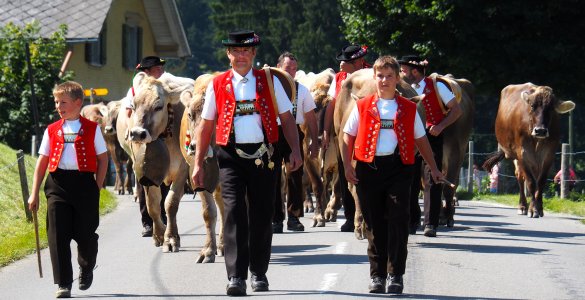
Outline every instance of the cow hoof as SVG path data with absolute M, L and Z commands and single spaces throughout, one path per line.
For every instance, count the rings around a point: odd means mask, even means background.
M 217 252 L 217 254 L 216 255 L 221 257 L 224 256 L 224 251 L 222 249 L 218 249 Z
M 356 228 L 356 230 L 354 232 L 356 239 L 360 240 L 364 240 L 365 238 L 365 234 L 360 229 Z
M 451 228 L 454 227 L 454 221 L 453 219 L 449 219 L 448 221 L 447 219 L 447 227 Z
M 520 215 L 527 215 L 527 210 L 525 209 L 518 209 L 517 214 Z
M 213 255 L 210 256 L 200 255 L 197 261 L 197 263 L 214 263 L 215 261 L 215 256 Z
M 325 224 L 326 222 L 322 220 L 320 221 L 318 221 L 316 226 L 319 227 L 325 227 Z
M 123 194 L 122 191 L 118 190 L 118 195 L 122 195 Z

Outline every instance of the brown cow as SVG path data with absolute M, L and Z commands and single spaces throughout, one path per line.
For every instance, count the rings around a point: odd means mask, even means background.
M 179 251 L 180 245 L 176 216 L 180 200 L 184 192 L 184 188 L 188 175 L 188 166 L 181 153 L 179 141 L 179 133 L 181 118 L 185 108 L 184 104 L 180 100 L 180 94 L 186 90 L 192 90 L 194 81 L 191 79 L 172 76 L 162 76 L 157 80 L 141 72 L 136 75 L 134 80 L 135 84 L 134 111 L 129 119 L 120 118 L 126 113 L 119 113 L 118 125 L 127 126 L 125 133 L 120 140 L 120 132 L 122 128 L 118 127 L 118 136 L 122 145 L 129 153 L 134 162 L 134 169 L 137 181 L 144 186 L 148 211 L 153 221 L 153 238 L 156 246 L 163 246 L 163 252 Z M 163 182 L 171 188 L 164 202 L 167 218 L 167 227 L 162 221 L 160 207 L 161 195 L 160 186 Z
M 559 115 L 569 112 L 574 109 L 575 105 L 572 101 L 561 101 L 556 98 L 551 88 L 547 86 L 538 86 L 530 83 L 515 85 L 509 85 L 502 90 L 495 126 L 496 137 L 501 150 L 497 152 L 484 163 L 484 168 L 489 171 L 494 165 L 505 157 L 516 161 L 517 170 L 516 174 L 520 188 L 519 208 L 518 213 L 526 216 L 529 212 L 531 217 L 537 218 L 544 216 L 542 198 L 546 181 L 546 177 L 554 160 L 555 151 L 559 147 L 560 131 Z M 531 202 L 528 208 L 524 191 L 525 180 L 531 197 Z
M 209 157 L 205 158 L 204 165 L 206 180 L 206 190 L 199 191 L 198 193 L 202 201 L 202 213 L 206 228 L 206 240 L 197 261 L 199 263 L 207 263 L 214 262 L 216 254 L 223 255 L 223 230 L 224 206 L 218 184 L 219 178 L 219 168 L 217 159 L 214 155 L 212 150 L 210 149 Z M 206 88 L 215 76 L 210 74 L 205 74 L 198 77 L 195 82 L 193 91 L 184 91 L 181 95 L 181 100 L 186 108 L 181 121 L 180 137 L 181 153 L 189 165 L 189 174 L 192 174 L 194 163 L 194 157 L 196 149 L 195 131 L 201 119 L 201 114 L 204 102 Z M 218 207 L 220 219 L 219 243 L 216 238 L 216 228 L 218 213 Z M 213 149 L 215 140 L 212 136 L 212 147 Z M 212 195 L 211 191 L 215 191 Z
M 105 114 L 103 119 L 104 125 L 103 132 L 106 145 L 116 171 L 116 178 L 114 190 L 118 192 L 118 194 L 124 195 L 126 190 L 129 194 L 133 194 L 132 182 L 131 178 L 133 173 L 132 161 L 127 154 L 122 148 L 117 138 L 116 125 L 119 111 L 122 101 L 118 100 L 119 101 L 112 101 L 107 104 L 107 110 L 104 110 Z M 124 173 L 123 164 L 126 168 L 126 177 L 123 178 Z

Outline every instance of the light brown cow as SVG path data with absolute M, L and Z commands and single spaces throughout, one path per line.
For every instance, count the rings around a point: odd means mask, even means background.
M 313 220 L 313 227 L 323 227 L 328 220 L 325 216 L 325 208 L 328 202 L 328 193 L 329 187 L 332 183 L 332 175 L 336 170 L 336 163 L 334 163 L 335 169 L 332 170 L 330 163 L 325 165 L 324 171 L 322 171 L 322 163 L 324 160 L 321 153 L 319 157 L 312 160 L 309 154 L 310 137 L 307 126 L 302 125 L 301 128 L 306 135 L 303 141 L 304 161 L 304 175 L 309 180 L 303 180 L 310 183 L 311 189 L 315 195 L 316 201 Z M 318 122 L 321 122 L 321 112 L 331 99 L 326 95 L 330 85 L 335 75 L 333 69 L 328 69 L 317 74 L 311 73 L 303 75 L 298 73 L 295 79 L 308 88 L 314 99 L 316 106 L 315 112 L 318 117 Z M 307 192 L 308 197 L 304 205 L 307 212 L 313 206 L 312 200 Z M 321 175 L 323 173 L 323 180 Z
M 205 169 L 206 189 L 198 192 L 202 200 L 202 213 L 206 228 L 206 240 L 197 261 L 199 263 L 207 263 L 214 262 L 216 254 L 223 255 L 223 230 L 224 206 L 219 187 L 219 168 L 217 159 L 213 153 L 213 149 L 210 148 L 209 157 L 205 158 L 203 168 Z M 195 81 L 195 85 L 193 91 L 184 91 L 181 95 L 181 100 L 186 108 L 181 121 L 180 137 L 181 153 L 189 165 L 189 174 L 192 174 L 194 165 L 194 157 L 196 149 L 195 131 L 201 119 L 201 115 L 204 102 L 206 88 L 215 76 L 210 74 L 205 74 L 198 77 Z M 218 207 L 220 219 L 219 243 L 216 238 L 216 227 L 218 216 Z M 212 148 L 215 147 L 215 138 L 212 136 Z
M 501 150 L 486 160 L 483 168 L 490 170 L 498 162 L 504 158 L 513 159 L 517 168 L 516 174 L 520 188 L 519 208 L 518 213 L 536 218 L 544 216 L 542 198 L 548 173 L 554 160 L 555 151 L 559 148 L 560 132 L 559 116 L 574 109 L 575 103 L 571 101 L 562 101 L 556 98 L 551 88 L 547 86 L 538 86 L 530 83 L 515 85 L 509 85 L 502 90 L 495 126 L 496 137 Z M 531 202 L 528 208 L 524 188 L 525 181 L 531 198 Z
M 157 80 L 141 72 L 136 75 L 134 80 L 135 84 L 134 110 L 130 118 L 125 118 L 125 112 L 118 113 L 118 136 L 122 145 L 129 153 L 134 162 L 134 168 L 137 182 L 144 186 L 148 212 L 153 220 L 153 237 L 155 246 L 163 246 L 163 252 L 179 251 L 180 245 L 176 216 L 180 200 L 184 192 L 184 188 L 188 175 L 188 166 L 181 153 L 179 139 L 181 117 L 185 109 L 184 105 L 180 100 L 180 93 L 186 90 L 193 90 L 193 79 L 171 76 L 162 76 Z M 162 222 L 160 209 L 161 193 L 159 185 L 163 182 L 171 188 L 164 202 L 167 218 L 167 226 Z M 120 131 L 125 132 L 122 136 Z
M 124 195 L 126 190 L 129 194 L 133 194 L 132 182 L 131 178 L 133 173 L 132 161 L 127 154 L 122 148 L 117 138 L 116 126 L 119 110 L 123 101 L 119 100 L 117 101 L 112 101 L 107 104 L 107 109 L 103 111 L 105 113 L 103 120 L 104 125 L 103 132 L 106 145 L 116 171 L 116 178 L 114 190 L 118 192 L 118 194 Z M 125 165 L 126 175 L 124 179 L 124 167 Z

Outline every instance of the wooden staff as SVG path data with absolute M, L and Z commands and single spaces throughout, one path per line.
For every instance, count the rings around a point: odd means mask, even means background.
M 444 184 L 452 189 L 456 188 L 455 187 L 455 185 L 447 180 L 445 179 L 443 179 L 442 182 Z
M 36 248 L 38 265 L 40 278 L 43 278 L 42 267 L 41 263 L 40 244 L 39 238 L 38 227 L 37 211 L 35 209 L 33 212 L 33 220 L 35 232 L 36 244 Z

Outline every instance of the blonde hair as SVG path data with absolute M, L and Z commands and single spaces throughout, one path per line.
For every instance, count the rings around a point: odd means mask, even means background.
M 62 95 L 66 95 L 70 97 L 71 99 L 75 100 L 80 99 L 78 100 L 83 100 L 84 95 L 82 85 L 74 81 L 68 81 L 63 83 L 62 83 L 55 86 L 52 92 L 54 97 L 55 96 Z
M 395 57 L 388 55 L 383 55 L 385 56 L 381 56 L 374 62 L 373 69 L 375 73 L 381 69 L 390 68 L 394 71 L 397 76 L 401 75 L 400 74 L 400 65 L 396 59 Z

